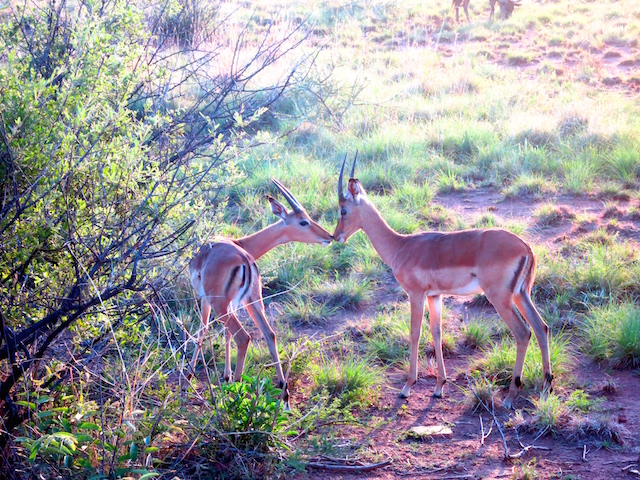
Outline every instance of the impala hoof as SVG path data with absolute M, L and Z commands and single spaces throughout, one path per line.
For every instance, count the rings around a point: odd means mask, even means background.
M 398 398 L 405 399 L 406 399 L 410 396 L 408 395 L 406 395 L 402 392 L 401 392 L 398 394 Z
M 442 393 L 435 393 L 435 391 L 432 395 L 433 398 L 436 398 L 441 399 L 442 397 Z

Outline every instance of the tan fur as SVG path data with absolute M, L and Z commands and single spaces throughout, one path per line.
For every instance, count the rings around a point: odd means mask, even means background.
M 412 235 L 400 235 L 391 228 L 368 199 L 360 181 L 351 177 L 345 194 L 339 195 L 340 216 L 333 237 L 343 243 L 354 233 L 361 229 L 366 233 L 383 261 L 391 267 L 395 277 L 409 296 L 411 307 L 411 345 L 409 377 L 402 391 L 402 396 L 408 396 L 412 385 L 417 381 L 418 348 L 426 296 L 429 308 L 431 333 L 433 337 L 438 373 L 434 396 L 441 397 L 446 375 L 442 353 L 441 328 L 442 296 L 483 292 L 516 337 L 517 352 L 512 381 L 504 405 L 510 407 L 519 391 L 525 356 L 530 337 L 530 327 L 534 330 L 541 350 L 545 375 L 545 390 L 551 387 L 548 328 L 531 301 L 530 294 L 535 275 L 536 259 L 530 246 L 516 235 L 502 229 L 479 229 L 448 233 L 424 232 Z
M 201 346 L 208 323 L 212 308 L 217 318 L 225 327 L 225 379 L 229 380 L 231 376 L 230 355 L 230 342 L 233 337 L 238 349 L 237 360 L 233 381 L 239 381 L 242 375 L 248 347 L 251 338 L 235 316 L 235 309 L 241 306 L 245 308 L 264 336 L 273 361 L 278 379 L 283 389 L 283 399 L 287 400 L 287 388 L 277 349 L 276 336 L 266 317 L 261 291 L 261 279 L 255 260 L 276 246 L 293 241 L 312 244 L 317 243 L 328 245 L 332 240 L 331 234 L 314 222 L 286 188 L 274 181 L 277 186 L 286 195 L 294 210 L 289 211 L 275 199 L 268 197 L 272 210 L 281 220 L 252 235 L 235 240 L 222 238 L 210 243 L 204 244 L 190 262 L 189 269 L 192 286 L 201 299 L 201 325 L 196 346 L 192 360 L 192 370 L 195 371 Z

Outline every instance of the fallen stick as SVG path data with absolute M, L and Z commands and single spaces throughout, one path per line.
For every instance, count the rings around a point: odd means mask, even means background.
M 478 401 L 492 417 L 500 434 L 502 438 L 503 443 L 503 447 L 505 452 L 504 458 L 506 459 L 510 458 L 506 441 L 505 437 L 499 422 L 495 414 L 495 408 L 494 404 L 493 397 L 491 398 L 492 402 L 492 409 L 490 410 L 489 408 L 481 398 L 473 387 L 469 378 L 468 371 L 465 373 L 468 384 L 471 390 Z
M 374 464 L 362 465 L 350 465 L 328 464 L 316 462 L 311 462 L 306 464 L 306 467 L 317 469 L 320 469 L 336 471 L 357 472 L 365 472 L 369 471 L 386 466 L 392 463 L 391 459 L 385 461 Z
M 479 415 L 481 430 L 481 445 L 484 445 L 486 438 L 488 438 L 492 431 L 494 423 L 493 419 L 492 422 L 488 432 L 485 435 L 482 417 L 483 416 Z
M 520 440 L 517 430 L 518 429 L 514 429 L 515 434 L 518 442 L 522 448 L 520 452 L 508 456 L 509 459 L 516 459 L 522 456 L 531 449 L 550 450 L 550 448 L 541 446 L 532 445 L 548 431 L 549 427 L 547 426 L 539 432 L 539 433 L 530 445 L 524 446 Z

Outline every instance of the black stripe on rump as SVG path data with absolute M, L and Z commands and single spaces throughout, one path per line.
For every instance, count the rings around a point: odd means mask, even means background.
M 526 256 L 522 256 L 524 257 L 521 257 L 517 268 L 514 276 L 510 285 L 510 291 L 514 293 L 516 286 L 517 282 L 522 273 L 525 266 L 526 260 Z
M 244 291 L 240 294 L 239 299 L 242 301 L 250 290 L 252 282 L 252 273 L 251 264 L 247 263 L 247 264 L 243 265 L 243 282 L 241 287 L 244 287 Z
M 241 267 L 240 266 L 236 266 L 232 268 L 229 278 L 225 287 L 224 293 L 225 297 L 227 297 L 229 293 L 231 286 Z

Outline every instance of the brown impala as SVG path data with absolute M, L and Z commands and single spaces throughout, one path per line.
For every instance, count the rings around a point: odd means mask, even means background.
M 364 231 L 383 261 L 391 267 L 395 277 L 409 296 L 411 308 L 411 348 L 409 377 L 400 395 L 406 398 L 417 379 L 418 348 L 426 296 L 429 308 L 430 327 L 433 339 L 438 372 L 433 397 L 441 397 L 446 377 L 442 351 L 441 330 L 442 295 L 466 295 L 484 292 L 515 336 L 517 349 L 514 371 L 508 394 L 503 403 L 509 408 L 519 392 L 525 356 L 531 334 L 529 326 L 534 330 L 541 350 L 545 377 L 545 391 L 550 390 L 552 378 L 549 351 L 549 329 L 531 301 L 530 294 L 535 274 L 536 259 L 529 245 L 512 233 L 499 229 L 478 229 L 447 233 L 431 232 L 403 235 L 396 232 L 387 224 L 368 198 L 360 181 L 354 178 L 355 158 L 346 193 L 342 189 L 342 179 L 346 159 L 345 155 L 338 184 L 340 216 L 333 236 L 335 240 L 343 242 L 360 229 Z
M 225 366 L 224 377 L 227 382 L 231 376 L 230 353 L 230 343 L 232 336 L 238 349 L 234 381 L 239 381 L 242 375 L 248 346 L 251 338 L 235 316 L 235 309 L 243 305 L 265 337 L 276 371 L 286 406 L 288 406 L 288 393 L 286 380 L 283 373 L 276 345 L 276 335 L 266 318 L 261 291 L 261 279 L 255 261 L 276 246 L 294 241 L 303 243 L 328 245 L 332 240 L 331 234 L 314 222 L 288 189 L 273 178 L 272 180 L 293 209 L 289 211 L 272 197 L 268 197 L 272 211 L 281 220 L 252 235 L 238 239 L 218 239 L 214 242 L 203 245 L 198 254 L 190 261 L 189 268 L 192 286 L 202 299 L 201 304 L 202 317 L 198 340 L 192 361 L 192 368 L 195 372 L 199 352 L 212 307 L 217 318 L 225 327 Z

